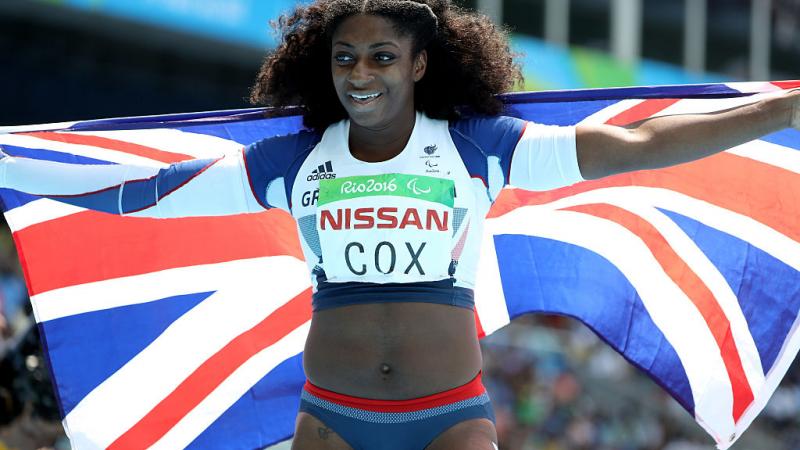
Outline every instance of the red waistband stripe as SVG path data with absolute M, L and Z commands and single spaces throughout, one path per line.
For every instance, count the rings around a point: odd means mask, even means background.
M 480 371 L 472 380 L 465 384 L 452 389 L 431 395 L 417 398 L 402 400 L 382 400 L 354 397 L 327 390 L 314 385 L 307 380 L 303 389 L 316 397 L 338 405 L 374 412 L 411 412 L 444 406 L 483 395 L 486 391 L 481 381 Z

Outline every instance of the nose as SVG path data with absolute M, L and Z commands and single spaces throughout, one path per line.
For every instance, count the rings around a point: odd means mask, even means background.
M 366 88 L 374 79 L 374 75 L 372 74 L 368 65 L 362 58 L 352 66 L 352 69 L 348 75 L 347 80 L 354 88 Z

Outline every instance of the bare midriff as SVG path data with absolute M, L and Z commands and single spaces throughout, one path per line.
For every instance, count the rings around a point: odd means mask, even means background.
M 381 303 L 353 305 L 315 312 L 304 351 L 304 368 L 309 381 L 319 387 L 342 394 L 369 399 L 398 400 L 416 398 L 441 392 L 464 384 L 474 378 L 482 364 L 473 311 L 463 308 L 446 305 L 414 302 L 410 303 Z

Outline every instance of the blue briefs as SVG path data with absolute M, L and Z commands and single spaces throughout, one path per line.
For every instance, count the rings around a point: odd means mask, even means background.
M 478 418 L 486 418 L 494 422 L 495 418 L 488 394 L 481 382 L 480 372 L 474 379 L 466 384 L 444 392 L 410 400 L 374 400 L 347 396 L 320 388 L 307 381 L 301 395 L 300 411 L 308 413 L 321 421 L 335 432 L 355 450 L 423 450 L 440 434 L 460 422 Z

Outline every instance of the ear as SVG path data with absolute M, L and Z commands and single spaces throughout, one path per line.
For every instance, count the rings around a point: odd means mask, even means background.
M 423 77 L 426 71 L 427 65 L 427 52 L 423 48 L 416 57 L 414 63 L 414 82 L 420 81 Z

